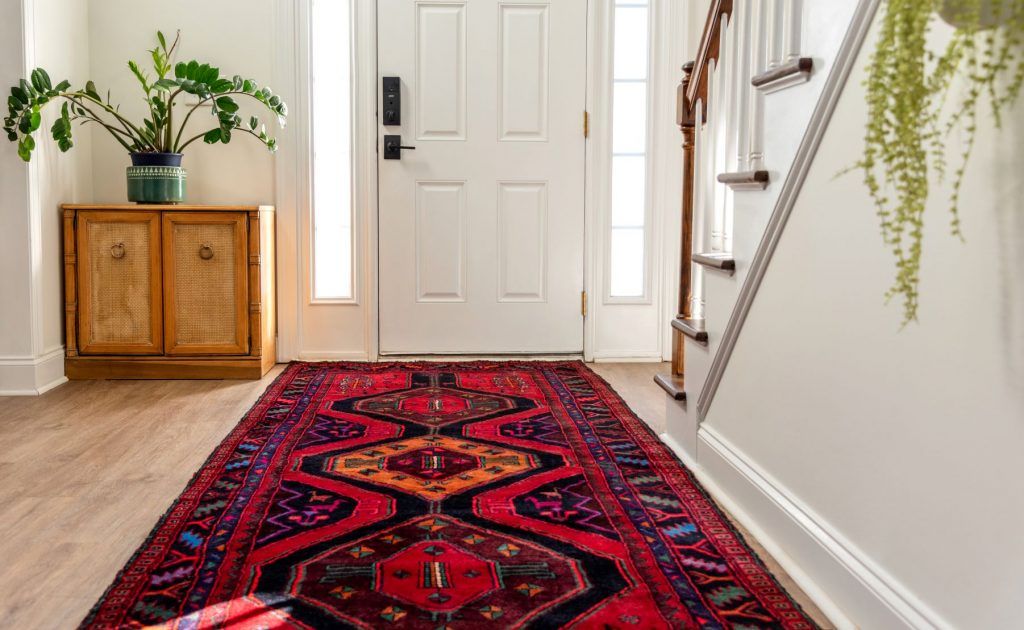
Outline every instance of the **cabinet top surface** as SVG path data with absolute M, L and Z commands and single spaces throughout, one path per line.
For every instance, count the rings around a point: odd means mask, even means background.
M 228 212 L 251 211 L 273 211 L 275 207 L 268 205 L 204 205 L 182 204 L 130 204 L 62 204 L 63 210 L 107 210 L 123 212 L 138 211 L 192 211 L 215 212 L 221 211 Z

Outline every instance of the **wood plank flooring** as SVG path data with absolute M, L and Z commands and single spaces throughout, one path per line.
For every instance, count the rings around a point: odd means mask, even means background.
M 280 365 L 259 381 L 73 381 L 38 397 L 0 399 L 0 628 L 75 628 L 200 466 L 282 369 Z M 633 409 L 659 433 L 665 429 L 665 394 L 651 381 L 660 364 L 593 364 L 594 370 L 611 383 Z M 745 531 L 748 540 L 805 608 L 827 628 L 829 623 Z

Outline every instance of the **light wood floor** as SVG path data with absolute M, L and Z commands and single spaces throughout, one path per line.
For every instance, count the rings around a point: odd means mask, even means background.
M 0 398 L 0 607 L 0 628 L 25 629 L 72 628 L 78 624 L 207 457 L 281 371 L 280 365 L 260 381 L 96 381 L 68 383 L 39 397 Z M 659 364 L 599 364 L 591 367 L 612 384 L 630 406 L 659 433 L 665 429 L 665 395 L 651 380 Z M 830 624 L 746 532 L 746 537 L 795 597 L 823 626 Z

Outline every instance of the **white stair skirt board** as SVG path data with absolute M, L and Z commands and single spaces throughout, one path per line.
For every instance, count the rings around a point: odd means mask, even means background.
M 64 347 L 60 346 L 38 357 L 10 357 L 0 358 L 0 396 L 31 396 L 40 395 L 66 382 L 64 371 Z
M 825 521 L 808 508 L 711 427 L 704 425 L 697 432 L 697 462 L 669 436 L 663 434 L 662 439 L 693 472 L 704 488 L 734 516 L 771 555 L 832 622 L 840 628 L 883 628 L 944 629 L 953 627 Z

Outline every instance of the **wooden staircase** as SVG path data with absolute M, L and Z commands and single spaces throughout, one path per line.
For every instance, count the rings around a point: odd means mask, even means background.
M 800 55 L 801 0 L 770 0 L 748 3 L 712 0 L 695 60 L 682 66 L 683 75 L 677 91 L 677 123 L 682 134 L 683 170 L 682 223 L 678 315 L 671 323 L 672 349 L 671 373 L 657 375 L 655 380 L 675 401 L 687 400 L 686 355 L 688 346 L 708 353 L 714 344 L 704 315 L 704 273 L 735 275 L 738 262 L 732 249 L 732 216 L 736 195 L 761 194 L 772 184 L 773 171 L 765 165 L 764 95 L 808 82 L 814 69 L 813 58 Z

